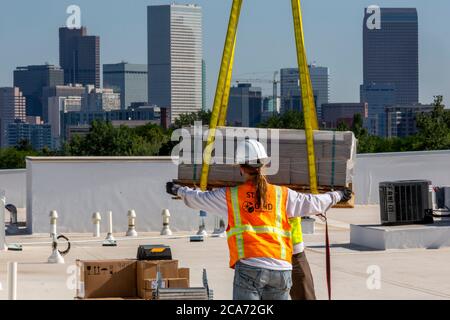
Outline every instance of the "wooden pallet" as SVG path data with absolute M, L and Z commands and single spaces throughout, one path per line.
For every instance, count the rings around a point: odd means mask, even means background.
M 219 188 L 230 187 L 234 187 L 239 184 L 235 182 L 225 181 L 210 181 L 208 184 L 208 190 Z M 347 202 L 340 202 L 332 208 L 347 209 L 351 209 L 355 208 L 355 195 L 353 192 L 353 196 L 351 200 Z M 282 185 L 292 190 L 302 193 L 310 193 L 310 187 L 305 185 Z M 199 183 L 195 183 L 191 180 L 180 180 L 176 179 L 172 181 L 179 185 L 194 188 L 199 188 Z M 318 186 L 319 193 L 324 193 L 332 191 L 332 188 L 328 186 Z M 352 190 L 352 183 L 348 187 Z

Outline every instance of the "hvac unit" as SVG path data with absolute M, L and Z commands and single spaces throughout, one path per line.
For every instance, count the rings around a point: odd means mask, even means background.
M 436 200 L 437 208 L 443 210 L 450 211 L 450 187 L 437 187 L 435 188 L 436 196 Z
M 421 180 L 413 180 L 411 181 L 406 181 L 384 182 L 380 183 L 379 187 L 380 195 L 380 203 L 381 223 L 384 225 L 398 225 L 403 224 L 426 223 L 433 223 L 432 214 L 433 207 L 432 202 L 432 190 L 431 181 Z

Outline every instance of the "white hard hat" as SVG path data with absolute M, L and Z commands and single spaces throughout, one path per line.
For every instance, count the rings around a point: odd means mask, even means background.
M 256 140 L 252 139 L 247 139 L 238 143 L 236 153 L 236 164 L 246 164 L 257 167 L 260 167 L 268 162 L 269 158 L 266 151 L 264 147 L 261 143 Z

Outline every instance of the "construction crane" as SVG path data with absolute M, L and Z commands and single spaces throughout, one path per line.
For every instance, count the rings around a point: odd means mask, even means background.
M 259 84 L 258 83 L 264 84 L 268 84 L 273 85 L 273 93 L 272 98 L 273 96 L 274 112 L 275 112 L 277 108 L 276 108 L 278 96 L 278 84 L 281 82 L 277 80 L 278 72 L 279 71 L 275 71 L 273 75 L 273 80 L 257 78 L 249 79 L 243 79 L 239 78 L 234 80 L 238 86 L 241 83 Z

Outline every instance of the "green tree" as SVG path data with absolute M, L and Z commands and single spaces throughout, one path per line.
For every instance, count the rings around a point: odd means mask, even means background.
M 416 148 L 422 150 L 440 150 L 450 148 L 450 115 L 448 110 L 445 110 L 445 106 L 443 104 L 443 96 L 435 96 L 434 103 L 434 110 L 430 113 L 422 113 L 416 117 L 418 132 L 416 144 Z
M 337 126 L 336 130 L 339 131 L 343 132 L 350 131 L 350 127 L 344 122 L 339 122 Z
M 161 143 L 156 144 L 148 141 L 143 137 L 138 135 L 133 129 L 123 126 L 116 128 L 109 122 L 105 122 L 93 121 L 91 131 L 85 137 L 76 136 L 67 144 L 64 147 L 66 155 L 75 156 L 152 156 L 158 154 Z M 147 131 L 144 128 L 143 132 Z
M 176 129 L 179 128 L 186 127 L 194 125 L 194 122 L 199 121 L 200 121 L 205 125 L 209 125 L 211 121 L 212 112 L 208 110 L 208 111 L 201 110 L 203 111 L 195 112 L 191 113 L 181 114 L 178 119 L 176 119 L 172 127 Z
M 0 169 L 21 169 L 26 167 L 26 160 L 25 160 L 27 156 L 37 156 L 38 154 L 37 152 L 28 150 L 27 151 L 23 150 L 19 150 L 16 148 L 5 148 L 0 150 Z
M 280 115 L 276 115 L 270 118 L 266 121 L 262 123 L 259 127 L 263 128 L 286 129 L 305 129 L 304 116 L 302 112 L 290 110 Z

